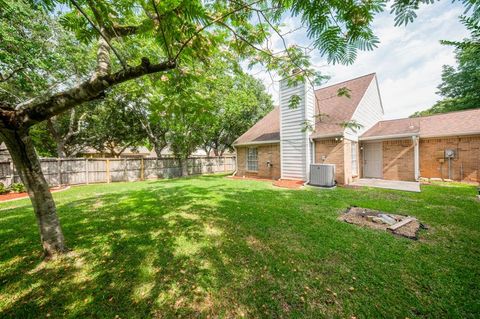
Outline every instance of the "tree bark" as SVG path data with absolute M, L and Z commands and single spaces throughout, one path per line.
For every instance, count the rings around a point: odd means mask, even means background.
M 188 158 L 181 158 L 180 161 L 181 168 L 181 172 L 182 176 L 188 176 Z
M 165 146 L 161 146 L 156 144 L 154 146 L 154 150 L 157 156 L 157 158 L 162 158 L 162 153 L 161 155 L 162 150 L 166 147 Z
M 16 130 L 10 129 L 1 129 L 0 134 L 4 140 L 7 147 L 14 162 L 18 173 L 26 188 L 34 209 L 35 214 L 40 233 L 41 241 L 45 257 L 51 257 L 66 252 L 67 250 L 59 219 L 56 212 L 56 207 L 47 183 L 42 172 L 40 162 L 33 145 L 28 129 L 20 129 Z
M 57 157 L 62 158 L 66 158 L 65 145 L 63 141 L 57 141 Z

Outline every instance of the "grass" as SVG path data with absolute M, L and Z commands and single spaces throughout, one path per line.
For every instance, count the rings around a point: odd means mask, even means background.
M 480 203 L 475 200 L 475 187 L 457 184 L 423 186 L 420 194 L 376 189 L 288 190 L 275 188 L 267 182 L 228 179 L 222 176 L 206 176 L 196 178 L 80 186 L 54 195 L 68 244 L 75 251 L 70 256 L 46 263 L 40 260 L 38 234 L 32 210 L 28 200 L 0 204 L 0 317 L 81 317 L 116 318 L 231 317 L 356 318 L 479 318 L 480 311 Z M 340 222 L 337 215 L 351 205 L 416 216 L 431 228 L 422 232 L 418 242 Z

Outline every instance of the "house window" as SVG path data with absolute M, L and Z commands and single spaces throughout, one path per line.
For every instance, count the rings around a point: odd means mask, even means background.
M 351 162 L 352 176 L 358 176 L 358 143 L 356 142 L 351 142 Z
M 257 148 L 248 148 L 247 159 L 247 170 L 250 171 L 257 172 L 258 170 L 258 152 Z

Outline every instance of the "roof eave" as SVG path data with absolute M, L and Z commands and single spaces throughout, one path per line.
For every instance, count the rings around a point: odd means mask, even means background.
M 380 140 L 391 139 L 405 138 L 408 137 L 416 136 L 420 135 L 416 132 L 414 133 L 407 133 L 397 134 L 383 135 L 373 136 L 363 137 L 359 137 L 359 140 L 362 141 Z
M 467 136 L 480 135 L 480 131 L 475 131 L 473 132 L 454 133 L 449 134 L 445 134 L 437 135 L 439 134 L 429 135 L 420 135 L 420 138 L 439 138 L 448 137 L 463 136 Z
M 239 146 L 245 146 L 254 145 L 271 144 L 280 143 L 280 140 L 268 140 L 264 141 L 255 141 L 239 143 L 235 143 L 232 145 L 236 147 Z
M 331 138 L 336 137 L 344 137 L 344 132 L 340 132 L 342 133 L 332 133 L 328 134 L 314 135 L 310 135 L 310 138 L 314 140 L 319 139 Z

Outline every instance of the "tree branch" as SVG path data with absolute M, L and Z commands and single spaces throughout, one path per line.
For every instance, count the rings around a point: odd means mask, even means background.
M 15 115 L 14 124 L 18 127 L 28 127 L 57 115 L 82 103 L 101 98 L 106 89 L 129 80 L 140 77 L 144 75 L 170 70 L 176 68 L 177 64 L 173 61 L 167 61 L 156 64 L 151 64 L 147 58 L 142 58 L 142 62 L 139 66 L 129 67 L 112 74 L 103 75 L 92 80 L 88 80 L 70 89 L 50 96 L 40 101 L 33 100 L 23 104 L 21 108 L 15 111 Z
M 162 25 L 160 21 L 160 16 L 155 0 L 151 0 L 153 6 L 157 17 L 160 30 L 161 30 L 162 36 L 164 40 L 167 53 L 169 59 L 173 58 L 172 57 L 172 54 L 169 47 L 168 42 L 166 38 L 164 30 Z
M 214 19 L 209 23 L 208 23 L 200 28 L 185 41 L 180 48 L 176 55 L 174 59 L 176 61 L 180 55 L 181 53 L 192 39 L 208 27 L 218 22 L 235 13 L 251 6 L 257 3 L 261 2 L 261 0 L 257 0 L 249 4 L 245 4 L 219 17 Z
M 108 38 L 94 22 L 90 19 L 86 13 L 81 7 L 75 0 L 70 0 L 72 3 L 80 12 L 87 20 L 91 25 L 100 35 L 107 43 L 114 53 L 124 69 L 128 66 L 127 65 L 115 48 L 112 46 Z
M 8 80 L 19 72 L 26 68 L 24 66 L 20 66 L 22 67 L 19 67 L 14 70 L 9 74 L 5 76 L 4 75 L 0 73 L 0 82 L 4 82 Z

